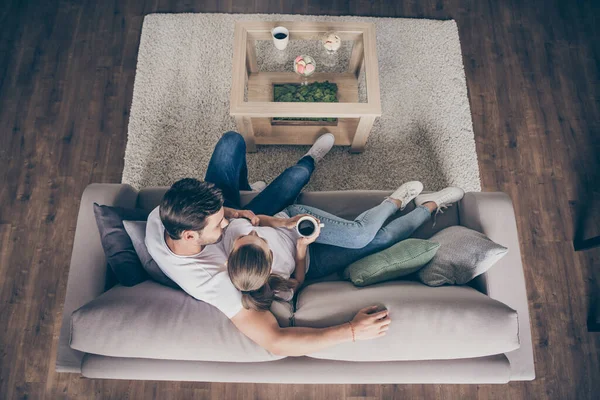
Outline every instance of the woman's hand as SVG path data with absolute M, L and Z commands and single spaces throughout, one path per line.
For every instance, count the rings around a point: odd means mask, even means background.
M 317 223 L 315 231 L 311 236 L 307 237 L 305 237 L 301 236 L 297 241 L 297 246 L 308 247 L 308 245 L 316 241 L 316 240 L 320 234 L 321 229 L 320 224 L 320 222 L 317 218 Z
M 391 322 L 389 315 L 388 310 L 376 312 L 378 306 L 371 306 L 362 309 L 357 313 L 351 322 L 352 328 L 353 326 L 355 340 L 370 340 L 385 335 Z
M 312 217 L 312 215 L 308 214 L 299 214 L 295 216 L 287 219 L 285 219 L 284 227 L 290 229 L 295 229 L 296 226 L 298 221 L 303 217 L 308 216 Z

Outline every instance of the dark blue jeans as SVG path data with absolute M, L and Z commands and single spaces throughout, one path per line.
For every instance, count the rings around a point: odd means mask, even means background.
M 246 160 L 246 144 L 243 138 L 238 132 L 229 131 L 222 136 L 215 147 L 205 177 L 205 181 L 213 183 L 223 192 L 224 200 L 224 206 L 236 209 L 247 209 L 252 211 L 256 214 L 273 215 L 290 205 L 294 202 L 304 187 L 309 181 L 315 166 L 313 158 L 309 156 L 304 157 L 295 164 L 284 171 L 249 203 L 242 208 L 240 198 L 240 190 L 252 190 L 248 182 L 248 174 Z

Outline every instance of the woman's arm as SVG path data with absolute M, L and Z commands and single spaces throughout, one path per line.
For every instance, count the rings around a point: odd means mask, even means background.
M 286 222 L 289 220 L 285 218 L 279 218 L 266 215 L 258 215 L 259 221 L 259 226 L 271 227 L 275 228 L 286 227 Z
M 289 218 L 279 218 L 266 215 L 259 215 L 256 217 L 260 219 L 259 226 L 264 226 L 276 228 L 280 228 L 283 227 L 289 229 L 294 229 L 299 219 L 305 216 L 312 216 L 309 214 L 298 214 Z
M 302 285 L 305 279 L 306 267 L 306 256 L 308 249 L 307 245 L 299 243 L 296 246 L 296 254 L 295 258 L 296 266 L 293 275 L 294 279 L 299 283 L 297 287 Z
M 296 252 L 295 256 L 296 266 L 294 273 L 294 277 L 298 282 L 300 287 L 304 281 L 305 277 L 306 269 L 306 257 L 308 250 L 309 244 L 314 243 L 320 234 L 321 226 L 317 224 L 315 232 L 309 237 L 302 237 L 298 238 L 296 245 Z M 317 220 L 318 223 L 321 221 Z

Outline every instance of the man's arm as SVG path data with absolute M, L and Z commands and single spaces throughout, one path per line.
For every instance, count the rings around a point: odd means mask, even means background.
M 367 340 L 385 335 L 391 321 L 386 310 L 378 312 L 374 312 L 377 306 L 372 306 L 360 310 L 351 322 L 326 328 L 312 328 L 298 327 L 280 328 L 275 318 L 271 312 L 242 309 L 231 320 L 238 329 L 257 344 L 274 354 L 285 356 L 301 356 L 319 351 L 341 343 L 357 340 Z

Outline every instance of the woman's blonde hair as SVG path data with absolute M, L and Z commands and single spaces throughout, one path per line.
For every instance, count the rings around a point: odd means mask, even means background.
M 229 276 L 234 286 L 242 292 L 242 303 L 245 309 L 265 310 L 269 310 L 274 298 L 279 298 L 276 293 L 290 289 L 294 286 L 288 280 L 278 275 L 271 273 L 272 261 L 272 252 L 266 253 L 261 247 L 251 244 L 240 246 L 232 251 L 228 257 L 227 268 Z

